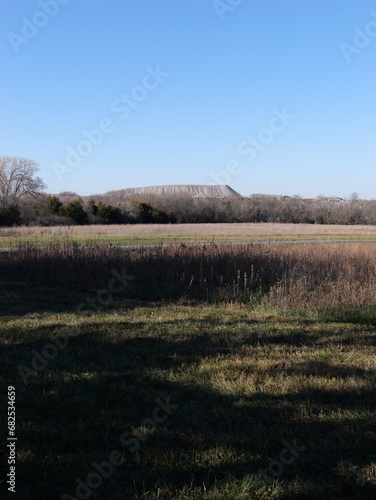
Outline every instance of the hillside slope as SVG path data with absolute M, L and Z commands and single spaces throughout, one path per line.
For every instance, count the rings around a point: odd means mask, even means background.
M 240 195 L 230 187 L 226 185 L 165 185 L 161 186 L 154 186 L 135 188 L 130 188 L 107 192 L 105 196 L 109 196 L 119 198 L 128 198 L 141 195 L 170 196 L 179 195 L 188 195 L 192 197 L 207 198 L 221 198 L 238 197 Z

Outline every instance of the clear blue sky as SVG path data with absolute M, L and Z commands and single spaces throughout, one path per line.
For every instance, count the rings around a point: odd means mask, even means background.
M 129 187 L 166 184 L 205 184 L 226 183 L 242 194 L 258 193 L 348 196 L 355 191 L 365 198 L 376 198 L 375 142 L 376 118 L 376 5 L 373 0 L 139 0 L 60 0 L 48 0 L 3 0 L 0 7 L 1 104 L 0 154 L 31 158 L 39 164 L 49 192 L 73 191 L 85 195 Z M 98 128 L 99 124 L 107 130 L 102 139 L 94 137 L 98 145 L 89 144 L 82 131 Z M 83 153 L 77 166 L 67 163 L 67 147 L 76 149 L 79 144 Z M 294 119 L 272 119 L 284 110 Z M 354 40 L 357 27 L 370 33 Z M 160 76 L 146 78 L 150 72 L 160 71 Z M 25 18 L 40 27 L 29 26 Z M 257 139 L 253 146 L 246 142 Z

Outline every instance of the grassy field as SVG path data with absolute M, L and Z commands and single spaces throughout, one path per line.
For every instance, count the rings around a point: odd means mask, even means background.
M 31 244 L 35 246 L 44 246 L 50 243 L 60 243 L 68 240 L 81 245 L 101 244 L 106 245 L 146 245 L 183 243 L 236 242 L 269 241 L 330 240 L 336 239 L 343 240 L 376 240 L 376 226 L 347 226 L 329 225 L 256 223 L 220 224 L 187 224 L 165 225 L 129 225 L 95 226 L 43 227 L 0 228 L 0 247 L 16 247 L 21 244 Z
M 375 349 L 376 331 L 376 256 L 374 243 L 346 243 L 341 244 L 261 245 L 201 248 L 79 249 L 70 244 L 0 254 L 0 282 L 0 355 L 1 425 L 6 430 L 6 387 L 16 387 L 17 449 L 16 498 L 45 500 L 77 498 L 146 500 L 301 499 L 343 500 L 376 498 Z M 7 471 L 7 451 L 5 441 L 1 451 L 1 471 Z

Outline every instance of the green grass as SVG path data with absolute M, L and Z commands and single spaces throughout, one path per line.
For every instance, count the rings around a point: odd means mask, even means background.
M 76 498 L 77 478 L 85 482 L 95 470 L 93 463 L 108 461 L 112 452 L 118 451 L 123 461 L 88 498 L 94 499 L 193 500 L 256 499 L 290 500 L 296 499 L 363 500 L 376 498 L 376 429 L 373 411 L 375 406 L 375 354 L 376 326 L 365 314 L 361 321 L 325 316 L 316 313 L 257 306 L 192 303 L 142 302 L 122 298 L 91 316 L 79 315 L 75 308 L 92 293 L 78 293 L 59 288 L 37 287 L 20 281 L 0 283 L 0 354 L 1 426 L 3 438 L 6 434 L 5 405 L 7 385 L 16 386 L 17 432 L 17 498 L 44 500 L 60 499 L 64 493 Z M 20 377 L 20 366 L 30 368 L 35 352 L 41 353 L 56 335 L 68 337 L 68 343 L 42 370 Z M 292 445 L 295 439 L 301 450 L 295 458 L 289 453 L 283 455 L 289 462 L 274 480 L 265 480 L 259 470 L 277 466 L 286 444 Z M 150 423 L 158 398 L 178 406 L 151 430 Z M 7 471 L 5 440 L 1 450 L 1 471 Z

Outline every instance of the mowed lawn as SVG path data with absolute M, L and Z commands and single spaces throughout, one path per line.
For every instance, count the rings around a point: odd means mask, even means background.
M 0 284 L 1 429 L 4 438 L 6 433 L 6 394 L 8 385 L 16 387 L 17 441 L 16 498 L 44 500 L 81 498 L 100 499 L 217 499 L 312 499 L 376 499 L 375 347 L 376 331 L 374 319 L 352 322 L 321 316 L 317 313 L 275 309 L 261 305 L 206 305 L 200 302 L 143 302 L 120 299 L 89 316 L 77 313 L 77 306 L 91 294 L 27 285 L 20 281 Z M 7 471 L 5 443 L 1 449 L 1 471 Z M 5 484 L 0 484 L 2 498 L 6 490 Z

